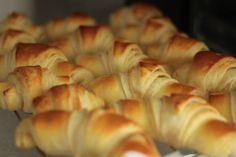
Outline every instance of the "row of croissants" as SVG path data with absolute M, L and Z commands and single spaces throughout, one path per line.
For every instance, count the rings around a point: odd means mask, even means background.
M 110 17 L 110 24 L 106 25 L 97 23 L 95 19 L 81 13 L 77 13 L 63 19 L 52 19 L 42 26 L 36 25 L 25 14 L 13 13 L 0 22 L 0 108 L 10 111 L 23 111 L 31 114 L 26 118 L 22 119 L 15 132 L 15 142 L 17 147 L 22 148 L 38 147 L 43 152 L 50 155 L 63 155 L 77 157 L 160 157 L 161 155 L 154 141 L 162 142 L 175 148 L 187 148 L 208 155 L 216 157 L 225 157 L 236 152 L 236 58 L 210 51 L 204 43 L 188 36 L 178 30 L 169 18 L 164 15 L 158 8 L 148 4 L 136 3 L 129 6 L 124 6 L 114 11 Z

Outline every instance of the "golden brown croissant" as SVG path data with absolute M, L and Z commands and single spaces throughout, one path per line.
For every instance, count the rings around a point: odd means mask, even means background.
M 162 62 L 163 63 L 169 64 L 174 66 L 175 67 L 187 62 L 190 62 L 193 58 L 199 51 L 208 50 L 207 46 L 202 42 L 185 36 L 181 34 L 177 33 L 178 34 L 173 35 L 165 42 L 161 44 L 156 43 L 148 45 L 146 50 L 147 54 L 151 57 L 156 58 Z
M 93 26 L 79 26 L 75 31 L 75 33 L 68 36 L 59 40 L 54 41 L 50 44 L 54 46 L 55 46 L 61 50 L 70 60 L 73 60 L 75 56 L 82 53 L 82 54 L 95 53 L 102 53 L 106 52 L 112 47 L 113 41 L 113 35 L 108 26 L 102 25 L 95 25 Z
M 162 65 L 151 59 L 143 59 L 137 66 L 133 68 L 127 73 L 120 73 L 116 75 L 110 75 L 98 78 L 91 82 L 90 87 L 94 93 L 104 99 L 106 103 L 111 103 L 115 102 L 120 99 L 131 98 L 149 97 L 152 96 L 161 97 L 170 95 L 173 93 L 182 93 L 195 94 L 199 94 L 197 90 L 193 87 L 181 84 L 170 76 Z
M 135 3 L 130 6 L 122 7 L 114 11 L 110 17 L 110 24 L 115 34 L 119 31 L 125 27 L 129 25 L 135 25 L 139 24 L 144 23 L 151 17 L 158 17 L 162 16 L 162 14 L 160 10 L 158 8 L 148 4 L 144 3 Z
M 178 72 L 178 70 L 177 70 L 175 75 L 177 79 L 183 77 L 183 74 L 184 75 L 186 79 L 182 79 L 182 80 L 191 85 L 197 87 L 203 91 L 206 95 L 210 92 L 228 92 L 236 88 L 236 77 L 235 73 L 236 61 L 235 57 L 227 56 L 221 54 L 209 51 L 204 51 L 197 53 L 193 60 L 190 64 L 185 66 L 181 71 L 181 67 Z
M 71 62 L 65 61 L 61 61 L 63 62 L 59 62 L 53 66 L 52 71 L 56 76 L 69 76 L 72 81 L 75 82 L 79 82 L 83 84 L 84 85 L 86 85 L 91 82 L 94 78 L 94 76 L 90 71 L 83 67 L 79 65 L 77 65 Z
M 38 97 L 33 100 L 33 107 L 34 113 L 38 113 L 53 110 L 65 110 L 69 111 L 86 109 L 90 110 L 95 108 L 104 106 L 104 101 L 99 97 L 95 95 L 90 91 L 80 84 L 76 83 L 76 84 L 65 85 L 61 85 L 55 86 L 51 88 L 46 92 L 42 95 Z
M 140 102 L 133 100 L 122 100 L 114 104 L 116 111 L 119 111 L 120 113 L 142 125 L 150 132 L 153 137 L 160 141 L 171 145 L 177 147 L 181 147 L 193 149 L 205 154 L 212 156 L 227 156 L 232 153 L 236 152 L 235 142 L 236 140 L 236 131 L 235 126 L 226 121 L 220 114 L 203 99 L 199 97 L 188 95 L 174 94 L 174 95 L 160 99 L 153 97 L 145 100 L 145 102 Z
M 39 65 L 44 68 L 46 68 L 52 71 L 59 76 L 64 76 L 64 75 L 72 77 L 76 81 L 85 82 L 85 83 L 89 81 L 93 78 L 92 74 L 87 70 L 81 67 L 68 62 L 67 63 L 67 59 L 62 52 L 54 47 L 49 46 L 44 44 L 35 44 L 25 43 L 21 43 L 16 46 L 15 50 L 0 57 L 0 62 L 3 68 L 2 67 L 0 71 L 1 75 L 0 76 L 2 79 L 6 77 L 8 73 L 13 71 L 16 67 L 27 66 Z
M 75 60 L 75 63 L 84 67 L 88 69 L 96 76 L 101 76 L 105 74 L 111 74 L 121 72 L 125 72 L 135 66 L 142 60 L 147 57 L 143 54 L 143 53 L 140 47 L 136 44 L 128 42 L 115 40 L 112 47 L 107 53 L 95 54 L 82 54 L 77 56 Z
M 37 145 L 41 150 L 47 154 L 56 155 L 72 155 L 76 157 L 90 157 L 94 156 L 99 157 L 128 157 L 133 156 L 158 157 L 160 156 L 153 143 L 149 137 L 145 133 L 141 127 L 125 118 L 110 111 L 106 111 L 101 109 L 97 109 L 89 112 L 85 111 L 78 112 L 76 111 L 72 112 L 60 111 L 51 111 L 39 114 L 27 119 L 23 120 L 18 127 L 16 131 L 16 145 L 21 148 L 29 148 Z
M 84 25 L 88 26 L 95 25 L 96 21 L 93 18 L 81 13 L 75 13 L 71 15 L 64 19 L 62 19 L 56 18 L 51 20 L 47 23 L 45 27 L 49 40 L 53 41 L 54 40 L 61 38 L 75 31 L 79 26 Z
M 139 43 L 141 46 L 145 48 L 147 45 L 154 44 L 161 44 L 167 41 L 167 39 L 175 33 L 177 32 L 177 30 L 169 18 L 165 17 L 153 17 L 149 19 L 148 19 L 146 23 L 145 24 L 129 25 L 128 25 L 120 30 L 120 31 L 116 33 L 116 36 L 126 39 L 130 41 Z
M 158 43 L 162 43 L 166 42 L 168 38 L 172 35 L 177 32 L 177 29 L 169 18 L 165 17 L 156 17 L 148 19 L 148 20 L 143 29 L 142 35 L 140 37 L 139 42 L 140 44 L 145 46 L 151 44 Z
M 4 109 L 7 109 L 12 111 L 21 109 L 26 112 L 32 112 L 32 99 L 43 94 L 43 92 L 50 88 L 50 87 L 61 84 L 67 84 L 72 83 L 72 80 L 68 77 L 59 77 L 52 73 L 46 69 L 44 69 L 39 66 L 26 66 L 24 67 L 19 67 L 15 69 L 12 73 L 10 73 L 5 81 L 0 82 L 0 107 Z
M 6 53 L 10 53 L 10 51 L 14 51 L 13 50 L 18 43 L 34 43 L 36 42 L 34 38 L 27 33 L 23 31 L 10 29 L 5 31 L 0 34 L 0 53 L 1 55 Z
M 34 25 L 30 19 L 27 15 L 20 13 L 12 12 L 7 18 L 0 22 L 0 32 L 2 32 L 6 31 L 10 29 L 17 30 L 25 31 L 26 32 L 31 36 L 38 42 L 42 42 L 46 40 L 46 33 L 44 29 L 44 27 L 38 25 Z
M 24 30 L 30 27 L 31 25 L 32 27 L 32 22 L 27 15 L 20 13 L 14 12 L 10 14 L 4 19 L 4 20 L 0 22 L 0 32 L 1 32 L 5 31 L 9 29 L 20 30 Z

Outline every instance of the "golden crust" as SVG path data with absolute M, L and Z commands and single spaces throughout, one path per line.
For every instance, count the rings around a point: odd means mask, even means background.
M 126 48 L 127 50 L 127 47 L 132 43 L 120 41 L 117 40 L 114 42 L 113 55 L 118 57 L 122 55 L 125 51 Z
M 25 32 L 18 30 L 8 29 L 10 30 L 8 30 L 4 32 L 0 35 L 1 36 L 0 39 L 1 44 L 0 46 L 2 55 L 3 54 L 8 53 L 13 50 L 18 43 L 33 43 L 35 42 L 34 38 L 30 36 L 30 35 Z
M 85 44 L 86 43 L 93 43 L 94 39 L 96 36 L 95 36 L 99 30 L 99 29 L 103 28 L 101 26 L 97 25 L 95 26 L 89 26 L 91 27 L 87 26 L 80 26 L 79 28 L 81 37 Z
M 72 111 L 76 110 L 81 111 L 79 110 L 86 109 L 91 110 L 91 109 L 103 106 L 104 104 L 103 100 L 98 97 L 81 85 L 76 83 L 76 84 L 65 85 L 61 85 L 55 86 L 49 89 L 45 94 L 34 99 L 33 104 L 35 114 L 36 113 L 44 112 L 50 110 L 61 110 Z
M 218 110 L 222 116 L 224 116 L 229 122 L 233 122 L 232 112 L 231 109 L 232 109 L 231 106 L 232 105 L 230 101 L 230 96 L 229 94 L 219 93 L 210 93 L 209 98 L 208 96 L 208 100 L 211 106 L 212 106 Z
M 168 86 L 167 86 L 166 90 L 167 94 L 164 95 L 170 96 L 168 95 L 175 93 L 175 94 L 179 94 L 183 93 L 181 94 L 199 95 L 199 94 L 196 88 L 191 86 L 179 83 L 174 83 L 172 84 Z M 168 94 L 169 93 L 171 94 Z
M 85 14 L 81 13 L 73 13 L 73 14 L 66 18 L 67 31 L 70 32 L 75 30 L 78 26 L 83 25 L 94 25 L 96 23 L 94 19 L 91 17 Z
M 213 52 L 207 51 L 202 51 L 198 53 L 197 53 L 193 60 L 192 67 L 193 70 L 197 69 L 196 70 L 200 73 L 198 74 L 203 73 L 203 74 L 207 72 L 208 72 L 211 67 L 220 60 L 224 58 L 226 56 L 218 54 Z
M 24 14 L 15 12 L 14 12 L 10 14 L 9 15 L 6 19 L 1 22 L 0 27 L 0 32 L 5 31 L 9 29 L 23 30 L 27 30 L 28 27 L 32 25 L 32 23 L 30 19 Z
M 61 61 L 63 62 L 58 62 L 54 67 L 54 73 L 55 71 L 56 75 L 67 76 L 71 76 L 71 73 L 74 73 L 72 72 L 80 68 L 84 68 L 79 65 L 74 64 L 71 62 L 65 61 Z
M 114 76 L 107 76 L 100 78 L 94 80 L 90 85 L 91 90 L 97 95 L 104 99 L 105 102 L 109 104 L 110 104 L 120 99 L 124 99 L 125 97 L 121 84 L 118 77 L 113 75 Z
M 236 60 L 234 57 L 228 56 L 210 51 L 202 51 L 198 53 L 197 53 L 193 60 L 191 67 L 189 71 L 187 82 L 188 83 L 196 87 L 200 88 L 203 92 L 207 94 L 209 92 L 228 92 L 236 87 L 236 83 L 234 79 L 236 75 L 234 75 L 234 71 L 236 64 Z
M 62 122 L 63 122 L 69 119 L 70 115 L 68 112 L 64 111 L 49 111 L 44 113 L 35 115 L 32 119 L 32 123 L 33 127 L 38 128 L 38 130 L 46 130 L 48 129 L 53 132 L 57 132 L 63 127 Z M 50 125 L 50 129 L 48 128 Z
M 149 14 L 153 12 L 154 16 L 162 16 L 162 14 L 160 10 L 155 6 L 145 3 L 138 2 L 133 4 L 132 3 L 131 8 L 132 12 L 134 15 L 138 20 L 142 20 L 144 15 L 147 14 Z
M 37 44 L 25 43 L 21 43 L 19 44 L 18 44 L 15 50 L 15 61 L 16 67 L 19 66 L 35 65 L 39 65 L 45 68 L 52 68 L 49 66 L 53 66 L 54 63 L 55 65 L 55 62 L 66 60 L 66 58 L 63 54 L 62 52 L 55 48 L 44 44 Z
M 110 47 L 112 46 L 113 40 L 113 35 L 110 29 L 107 25 L 93 25 L 91 26 L 81 26 L 76 29 L 75 36 L 75 40 L 78 47 L 80 53 L 96 53 L 107 52 Z

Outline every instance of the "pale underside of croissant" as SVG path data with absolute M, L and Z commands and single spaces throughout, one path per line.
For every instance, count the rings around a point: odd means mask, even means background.
M 6 77 L 8 73 L 12 72 L 16 67 L 27 66 L 31 66 L 38 65 L 44 68 L 46 68 L 55 73 L 56 75 L 61 76 L 68 76 L 74 78 L 75 81 L 80 81 L 85 82 L 90 81 L 93 77 L 93 75 L 89 71 L 84 68 L 80 66 L 78 66 L 67 61 L 67 59 L 62 52 L 54 47 L 49 46 L 44 44 L 21 43 L 19 44 L 18 44 L 14 50 L 9 53 L 5 54 L 0 57 L 0 62 L 3 67 L 0 72 L 0 78 L 2 79 Z M 84 78 L 87 77 L 87 80 Z
M 143 53 L 140 47 L 136 44 L 130 43 L 131 42 L 120 41 L 116 40 L 115 42 L 114 40 L 113 46 L 107 53 L 93 54 L 82 54 L 77 56 L 75 60 L 75 63 L 84 67 L 88 69 L 96 76 L 101 76 L 105 74 L 111 74 L 121 72 L 125 72 L 135 66 L 142 60 L 147 57 L 143 54 Z
M 169 64 L 175 67 L 177 67 L 182 64 L 184 63 L 191 62 L 194 56 L 200 51 L 208 50 L 207 46 L 202 42 L 188 37 L 182 34 L 176 33 L 168 38 L 166 42 L 159 44 L 161 43 L 157 43 L 151 44 L 146 46 L 146 51 L 148 55 L 154 58 L 156 58 L 163 63 Z
M 5 81 L 0 82 L 0 107 L 4 109 L 10 110 L 12 111 L 21 109 L 26 112 L 32 112 L 32 100 L 36 97 L 41 95 L 47 90 L 51 87 L 56 85 L 63 84 L 68 84 L 72 83 L 72 80 L 68 77 L 59 77 L 52 73 L 46 69 L 44 69 L 39 66 L 27 66 L 23 67 L 19 67 L 15 69 L 12 73 L 10 73 Z
M 26 32 L 31 36 L 38 42 L 42 42 L 46 40 L 46 35 L 45 31 L 43 27 L 38 25 L 34 25 L 30 19 L 30 18 L 25 15 L 25 14 L 13 12 L 13 13 L 8 16 L 7 18 L 0 22 L 0 32 L 2 32 L 6 31 L 10 29 L 17 30 L 25 31 Z
M 161 11 L 157 8 L 151 5 L 143 3 L 135 3 L 130 6 L 124 7 L 122 7 L 113 12 L 111 16 L 110 17 L 110 24 L 115 34 L 125 27 L 130 25 L 134 25 L 146 23 L 147 20 L 152 17 L 158 17 L 162 16 L 162 15 Z
M 156 157 L 160 156 L 153 143 L 150 139 L 138 125 L 121 116 L 109 111 L 99 109 L 87 112 L 85 111 L 78 112 L 52 111 L 41 113 L 30 118 L 23 120 L 18 127 L 16 131 L 16 145 L 21 148 L 29 148 L 33 146 L 38 146 L 41 150 L 47 154 L 56 155 L 72 155 L 76 157 L 89 157 L 93 156 L 100 157 L 131 157 L 135 156 Z
M 93 18 L 81 13 L 75 13 L 71 15 L 64 19 L 62 19 L 56 18 L 51 20 L 47 23 L 45 27 L 49 40 L 52 41 L 62 38 L 72 33 L 80 26 L 92 26 L 96 24 L 96 22 Z
M 148 97 L 152 96 L 161 97 L 170 95 L 173 93 L 182 93 L 195 94 L 199 94 L 197 90 L 192 87 L 187 85 L 181 84 L 170 76 L 162 65 L 158 63 L 154 60 L 148 59 L 143 59 L 137 66 L 133 68 L 127 73 L 120 73 L 116 75 L 110 75 L 98 78 L 91 82 L 90 87 L 94 93 L 104 99 L 107 103 L 111 103 L 115 102 L 120 99 L 129 98 L 133 98 Z
M 186 83 L 199 88 L 200 89 L 207 95 L 209 91 L 210 92 L 228 92 L 236 88 L 236 77 L 235 73 L 236 65 L 236 60 L 235 58 L 230 56 L 226 56 L 221 54 L 209 51 L 203 51 L 198 53 L 197 53 L 192 62 L 181 69 L 181 68 L 175 72 L 175 77 L 185 82 Z M 183 79 L 183 74 L 185 77 L 185 79 Z
M 73 60 L 76 55 L 81 54 L 96 54 L 105 53 L 112 47 L 113 41 L 113 35 L 108 26 L 102 25 L 95 25 L 93 26 L 80 26 L 74 31 L 76 32 L 72 34 L 59 40 L 54 41 L 50 44 L 54 46 L 55 46 L 59 49 L 66 55 L 69 60 Z
M 80 84 L 76 83 L 76 84 L 65 85 L 61 85 L 55 86 L 51 88 L 46 92 L 42 95 L 38 97 L 33 100 L 33 109 L 34 113 L 38 113 L 53 110 L 65 110 L 70 111 L 77 110 L 79 111 L 83 109 L 91 110 L 92 109 L 104 106 L 104 102 L 101 98 L 97 96 Z

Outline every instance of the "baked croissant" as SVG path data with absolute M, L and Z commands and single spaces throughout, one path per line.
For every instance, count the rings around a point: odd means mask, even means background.
M 51 20 L 47 23 L 45 27 L 49 40 L 53 41 L 54 40 L 59 39 L 67 35 L 68 35 L 76 30 L 79 26 L 84 25 L 88 26 L 93 25 L 95 25 L 96 21 L 91 17 L 90 17 L 87 15 L 80 13 L 75 13 L 71 15 L 64 19 L 62 19 L 56 18 Z
M 75 56 L 79 54 L 98 53 L 106 52 L 112 47 L 113 41 L 113 35 L 108 26 L 102 25 L 95 25 L 93 26 L 79 26 L 75 31 L 75 33 L 68 36 L 59 40 L 54 41 L 50 44 L 54 46 L 55 46 L 59 49 L 66 55 L 69 60 L 73 60 Z
M 145 133 L 141 127 L 125 118 L 110 111 L 106 111 L 101 109 L 97 109 L 89 112 L 85 111 L 78 112 L 76 111 L 72 112 L 60 111 L 52 111 L 41 113 L 30 118 L 23 120 L 18 127 L 16 131 L 16 145 L 20 148 L 29 148 L 37 145 L 41 150 L 47 154 L 54 155 L 72 155 L 76 157 L 90 157 L 94 156 L 99 157 L 126 157 L 135 156 L 156 157 L 160 156 L 153 143 L 149 137 Z
M 8 73 L 12 72 L 16 67 L 27 66 L 39 65 L 44 68 L 46 68 L 50 70 L 59 76 L 63 76 L 66 75 L 71 77 L 75 79 L 77 79 L 77 81 L 81 81 L 81 80 L 86 82 L 91 80 L 93 76 L 89 71 L 81 67 L 68 62 L 67 63 L 67 59 L 62 52 L 54 47 L 49 46 L 44 44 L 21 43 L 16 46 L 15 50 L 0 57 L 0 62 L 3 68 L 0 69 L 0 78 L 2 79 L 6 77 Z M 77 77 L 80 76 L 81 74 L 81 77 Z M 85 79 L 83 78 L 88 77 Z
M 135 66 L 142 60 L 147 57 L 143 54 L 143 53 L 140 47 L 136 44 L 135 44 L 128 42 L 115 40 L 112 47 L 107 53 L 93 54 L 84 54 L 78 55 L 75 59 L 75 63 L 79 65 L 81 65 L 89 70 L 96 76 L 101 76 L 105 74 L 109 74 L 121 72 L 125 72 Z
M 145 127 L 155 139 L 173 146 L 178 148 L 181 147 L 193 149 L 199 152 L 212 156 L 220 156 L 225 157 L 231 154 L 236 152 L 235 142 L 236 140 L 236 131 L 235 126 L 226 121 L 220 114 L 203 99 L 199 97 L 190 95 L 174 94 L 169 97 L 165 97 L 161 99 L 152 97 L 145 100 L 145 102 L 140 102 L 133 100 L 122 100 L 113 105 L 115 106 L 117 112 L 118 111 L 123 115 L 135 121 Z
M 86 86 L 89 83 L 94 79 L 94 76 L 90 71 L 83 67 L 79 65 L 74 64 L 74 63 L 66 61 L 61 61 L 63 62 L 59 62 L 54 65 L 51 70 L 56 76 L 66 76 L 70 77 L 70 79 L 74 82 L 79 82 Z
M 110 24 L 115 34 L 121 30 L 122 29 L 129 25 L 136 25 L 144 23 L 150 18 L 153 17 L 158 17 L 162 16 L 162 14 L 160 10 L 158 8 L 148 4 L 144 3 L 135 3 L 130 6 L 123 7 L 119 8 L 112 13 L 110 17 Z
M 148 20 L 144 27 L 141 35 L 139 41 L 140 44 L 144 46 L 152 44 L 159 43 L 161 44 L 167 41 L 169 37 L 176 33 L 177 31 L 177 29 L 169 18 L 165 17 L 155 17 L 148 19 Z
M 38 25 L 34 25 L 30 19 L 30 18 L 25 15 L 25 14 L 13 12 L 7 18 L 0 22 L 0 32 L 2 32 L 6 31 L 10 29 L 17 30 L 25 31 L 26 32 L 31 36 L 38 42 L 42 42 L 46 40 L 46 35 L 44 27 Z
M 131 98 L 149 97 L 152 96 L 161 97 L 170 95 L 173 93 L 182 93 L 195 94 L 199 94 L 197 90 L 192 87 L 187 85 L 181 84 L 170 76 L 162 65 L 151 59 L 144 59 L 135 67 L 131 69 L 128 73 L 120 73 L 116 75 L 110 75 L 102 77 L 96 79 L 91 82 L 90 87 L 94 93 L 102 98 L 109 104 L 113 103 L 120 99 Z
M 191 61 L 196 54 L 200 51 L 208 50 L 207 46 L 202 42 L 185 36 L 183 34 L 175 33 L 177 34 L 171 36 L 167 41 L 161 44 L 157 43 L 151 44 L 146 46 L 146 51 L 148 56 L 152 57 L 157 59 L 163 63 L 172 65 L 172 66 L 176 67 L 184 63 L 191 62 Z
M 209 51 L 203 51 L 198 53 L 197 53 L 192 62 L 189 64 L 181 68 L 176 71 L 174 76 L 178 79 L 179 79 L 191 85 L 199 88 L 203 93 L 208 94 L 208 92 L 228 92 L 236 88 L 236 76 L 235 74 L 236 60 L 234 57 L 228 56 L 213 52 Z M 185 76 L 184 79 L 182 78 L 183 74 Z
M 9 29 L 20 30 L 24 30 L 30 27 L 31 25 L 32 27 L 32 22 L 25 14 L 21 13 L 18 13 L 14 12 L 10 14 L 5 18 L 5 19 L 0 22 L 0 32 L 1 32 L 5 31 Z
M 146 23 L 145 24 L 129 25 L 128 25 L 120 30 L 120 31 L 116 33 L 116 36 L 126 39 L 130 41 L 139 43 L 144 49 L 147 45 L 153 44 L 157 44 L 157 43 L 161 44 L 167 41 L 167 39 L 175 33 L 177 32 L 177 30 L 174 25 L 169 18 L 165 17 L 153 17 L 149 19 L 148 19 Z
M 61 84 L 68 84 L 72 83 L 72 80 L 68 77 L 59 77 L 52 73 L 46 69 L 42 68 L 39 66 L 26 66 L 24 67 L 19 67 L 15 69 L 12 73 L 10 73 L 5 81 L 0 82 L 0 106 L 1 108 L 13 111 L 22 109 L 23 111 L 28 112 L 32 112 L 32 99 L 43 94 L 43 92 L 50 88 L 50 87 Z
M 36 42 L 34 38 L 27 33 L 19 30 L 8 29 L 10 30 L 5 31 L 0 34 L 0 55 L 7 53 L 10 53 L 15 48 L 18 43 L 34 43 Z
M 90 91 L 80 84 L 76 83 L 77 84 L 64 85 L 66 84 L 62 85 L 55 86 L 51 88 L 42 95 L 38 97 L 33 100 L 33 110 L 35 114 L 52 110 L 65 110 L 69 111 L 86 109 L 90 110 L 96 108 L 104 106 L 104 101 L 99 97 L 95 95 Z

